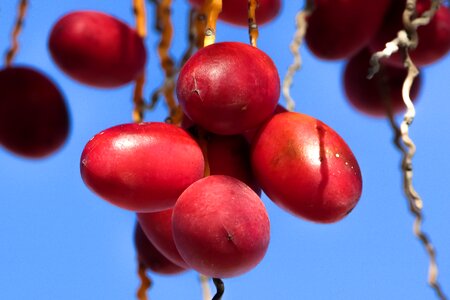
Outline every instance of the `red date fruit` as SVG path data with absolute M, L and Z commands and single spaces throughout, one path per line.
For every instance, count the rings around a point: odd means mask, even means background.
M 228 23 L 240 26 L 248 26 L 248 0 L 224 0 L 222 6 L 222 10 L 219 15 L 219 19 Z M 256 10 L 256 20 L 258 25 L 261 25 L 270 21 L 274 19 L 278 14 L 280 10 L 281 6 L 281 0 L 258 0 L 258 6 Z M 188 0 L 191 4 L 197 7 L 201 7 L 205 0 Z
M 138 213 L 137 215 L 139 224 L 147 237 L 158 250 L 173 263 L 184 268 L 189 268 L 189 267 L 180 255 L 177 249 L 173 238 L 172 225 L 172 217 L 173 209 L 169 209 L 163 211 L 151 213 Z
M 259 128 L 254 129 L 250 130 L 249 130 L 242 133 L 242 134 L 246 139 L 249 143 L 251 143 Z M 288 110 L 282 106 L 283 105 L 278 104 L 275 109 L 274 113 L 272 114 L 278 114 L 283 112 L 287 112 Z
M 388 116 L 390 111 L 394 114 L 403 111 L 406 107 L 403 101 L 402 94 L 402 88 L 404 80 L 407 75 L 406 69 L 382 64 L 378 73 L 376 73 L 372 79 L 367 79 L 367 75 L 370 65 L 369 61 L 371 57 L 371 53 L 366 48 L 348 61 L 343 75 L 344 87 L 347 98 L 354 108 L 368 115 L 379 117 L 384 117 Z M 421 83 L 421 75 L 415 78 L 411 89 L 410 96 L 412 100 L 415 100 L 419 92 Z
M 411 58 L 416 66 L 424 66 L 435 62 L 446 55 L 450 49 L 450 9 L 442 4 L 428 25 L 421 26 L 417 29 L 419 41 L 417 48 L 410 50 Z M 374 39 L 370 42 L 370 49 L 374 51 L 379 51 L 384 49 L 386 43 L 389 42 L 397 36 L 397 32 L 403 28 L 402 16 L 406 1 L 392 1 L 391 7 L 384 23 L 382 27 Z M 399 67 L 403 67 L 403 61 L 401 56 L 398 52 L 382 61 L 391 65 Z M 418 0 L 416 7 L 418 15 L 429 9 L 431 4 L 431 0 Z
M 104 199 L 120 207 L 130 210 L 142 212 L 152 212 L 164 210 L 172 207 L 180 194 L 192 183 L 203 177 L 204 167 L 204 160 L 200 147 L 185 131 L 173 125 L 155 122 L 153 123 L 126 124 L 113 127 L 99 133 L 87 143 L 81 157 L 81 175 L 86 185 Z
M 54 25 L 49 38 L 49 47 L 52 57 L 58 66 L 68 75 L 79 82 L 96 87 L 109 88 L 121 86 L 135 79 L 144 70 L 146 59 L 146 50 L 142 39 L 135 30 L 116 18 L 100 12 L 90 11 L 77 11 L 65 15 Z
M 210 175 L 225 175 L 233 177 L 243 182 L 253 189 L 259 196 L 261 194 L 261 190 L 253 174 L 250 161 L 250 146 L 244 137 L 240 135 L 227 136 L 223 136 L 211 134 L 207 136 L 207 153 L 210 170 Z
M 376 33 L 381 25 L 389 4 L 389 0 L 368 1 L 354 0 L 314 0 L 314 9 L 308 20 L 308 28 L 306 34 L 305 39 L 309 48 L 313 54 L 320 58 L 332 60 L 337 59 L 343 59 L 351 56 L 367 45 L 372 38 Z
M 177 201 L 173 211 L 173 233 L 176 246 L 184 260 L 195 270 L 210 277 L 226 278 L 240 275 L 254 268 L 263 258 L 268 247 L 270 236 L 270 226 L 268 216 L 262 201 L 247 185 L 234 178 L 221 175 L 213 175 L 197 181 L 184 191 Z
M 237 134 L 256 127 L 273 114 L 279 97 L 280 87 L 278 72 L 270 57 L 260 50 L 252 46 L 236 42 L 225 42 L 214 44 L 201 49 L 188 60 L 180 72 L 177 84 L 177 95 L 183 110 L 193 122 L 213 133 L 229 135 Z
M 151 243 L 142 230 L 138 223 L 137 223 L 135 227 L 134 238 L 134 242 L 139 262 L 143 264 L 147 268 L 156 273 L 165 275 L 181 273 L 186 270 L 180 267 L 169 260 L 155 248 L 155 246 Z
M 342 138 L 328 126 L 315 118 L 302 114 L 290 112 L 275 115 L 267 122 L 255 138 L 252 149 L 252 165 L 256 176 L 263 190 L 272 201 L 292 214 L 314 222 L 327 223 L 335 222 L 343 218 L 352 210 L 359 200 L 362 189 L 362 179 L 358 164 L 352 152 Z
M 69 114 L 63 96 L 55 84 L 40 72 L 34 69 L 26 67 L 9 67 L 0 71 L 0 144 L 9 150 L 18 155 L 30 158 L 41 158 L 49 155 L 61 147 L 67 138 L 69 130 Z

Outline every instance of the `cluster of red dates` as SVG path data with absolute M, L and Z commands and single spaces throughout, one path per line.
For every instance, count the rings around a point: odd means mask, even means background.
M 176 93 L 186 118 L 181 127 L 163 122 L 150 122 L 123 124 L 101 131 L 87 143 L 81 158 L 81 175 L 87 186 L 104 199 L 122 208 L 137 212 L 139 224 L 136 229 L 136 244 L 141 261 L 154 271 L 169 274 L 191 268 L 210 277 L 232 277 L 247 272 L 260 262 L 268 247 L 270 236 L 269 218 L 260 197 L 261 190 L 280 207 L 297 216 L 314 222 L 329 223 L 341 220 L 355 207 L 361 194 L 362 182 L 359 166 L 352 152 L 340 136 L 328 126 L 315 118 L 297 112 L 288 112 L 279 105 L 280 79 L 274 63 L 263 51 L 249 45 L 234 42 L 212 44 L 200 50 L 189 59 L 178 74 Z M 393 56 L 371 82 L 365 80 L 371 51 L 380 50 L 382 44 L 393 38 L 402 25 L 400 15 L 406 1 L 328 1 L 316 0 L 310 17 L 306 40 L 311 51 L 322 59 L 349 59 L 345 73 L 345 87 L 350 100 L 356 107 L 372 114 L 384 114 L 380 99 L 389 94 L 395 108 L 401 100 L 400 87 L 405 75 L 399 56 Z M 49 37 L 49 49 L 56 64 L 68 75 L 81 83 L 104 88 L 117 87 L 135 80 L 144 70 L 146 59 L 144 42 L 134 29 L 115 18 L 99 12 L 82 11 L 69 13 L 56 23 Z M 7 95 L 0 102 L 0 144 L 20 154 L 33 157 L 46 156 L 62 144 L 68 133 L 68 114 L 61 94 L 49 80 L 30 68 L 9 67 L 0 72 L 0 94 Z M 420 46 L 411 53 L 417 65 L 429 64 L 447 53 L 450 47 L 450 15 L 447 7 L 442 6 L 430 25 L 419 30 Z M 219 18 L 237 25 L 247 25 L 247 0 L 224 0 L 222 13 Z M 260 24 L 274 19 L 280 8 L 281 0 L 260 0 L 257 16 Z M 430 0 L 420 0 L 418 6 L 419 13 L 428 7 Z M 193 5 L 202 5 L 203 0 L 190 0 Z
M 102 131 L 88 142 L 81 157 L 81 174 L 86 185 L 103 198 L 115 205 L 138 213 L 139 227 L 135 230 L 138 249 L 154 246 L 162 256 L 173 263 L 161 272 L 171 273 L 190 268 L 208 276 L 221 278 L 236 276 L 248 271 L 258 264 L 264 256 L 270 240 L 270 227 L 267 212 L 259 196 L 261 189 L 278 205 L 293 214 L 311 221 L 325 223 L 335 222 L 346 216 L 355 206 L 361 194 L 362 182 L 359 166 L 351 151 L 339 135 L 324 123 L 307 115 L 287 111 L 277 105 L 280 92 L 280 79 L 274 63 L 263 51 L 249 45 L 233 42 L 212 44 L 200 50 L 189 59 L 179 73 L 176 90 L 178 99 L 186 118 L 182 127 L 161 122 L 150 122 L 123 124 Z M 73 50 L 73 46 L 58 45 L 59 39 L 50 43 L 59 64 L 72 77 L 65 57 Z M 51 37 L 58 37 L 56 29 Z
M 397 37 L 397 32 L 403 28 L 402 16 L 407 0 L 360 1 L 356 0 L 344 1 L 336 1 L 314 0 L 314 9 L 308 21 L 308 27 L 306 35 L 306 41 L 309 48 L 317 57 L 330 60 L 339 59 L 348 59 L 343 76 L 344 86 L 347 98 L 354 107 L 363 113 L 374 116 L 386 116 L 389 111 L 395 113 L 403 110 L 404 106 L 401 91 L 407 72 L 403 65 L 403 59 L 398 51 L 387 59 L 383 59 L 380 71 L 371 80 L 367 79 L 371 55 L 375 52 L 383 50 L 386 44 Z M 417 48 L 410 51 L 411 59 L 418 68 L 435 62 L 446 55 L 450 49 L 450 9 L 442 4 L 429 24 L 419 27 L 418 32 L 419 43 Z M 431 7 L 431 0 L 417 0 L 416 15 L 420 16 Z M 414 100 L 418 96 L 421 80 L 419 76 L 414 82 L 409 96 Z

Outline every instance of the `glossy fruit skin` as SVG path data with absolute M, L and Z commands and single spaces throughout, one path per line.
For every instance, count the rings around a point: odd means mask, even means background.
M 254 137 L 257 133 L 259 128 L 255 128 L 244 132 L 242 134 L 249 143 L 251 143 Z M 272 113 L 274 114 L 278 114 L 283 112 L 287 112 L 288 110 L 284 107 L 282 105 L 278 104 L 276 107 L 274 112 Z
M 151 213 L 138 213 L 137 215 L 139 223 L 146 236 L 159 251 L 173 263 L 184 268 L 189 268 L 189 267 L 179 253 L 176 247 L 173 236 L 172 227 L 172 219 L 173 209 L 169 209 L 163 211 Z
M 353 55 L 368 44 L 381 25 L 389 4 L 390 0 L 369 1 L 353 0 L 314 0 L 314 9 L 308 20 L 308 26 L 305 38 L 308 47 L 313 54 L 321 59 L 334 60 L 347 58 Z
M 418 34 L 419 42 L 417 48 L 410 51 L 411 58 L 416 66 L 425 66 L 433 63 L 445 56 L 450 50 L 450 8 L 442 4 L 428 25 L 418 27 Z M 371 51 L 380 51 L 384 49 L 386 43 L 391 41 L 397 36 L 397 32 L 403 28 L 402 15 L 405 5 L 405 1 L 392 1 L 386 20 L 381 28 L 370 44 Z M 382 61 L 385 63 L 399 67 L 403 67 L 403 62 L 402 57 L 399 53 L 395 53 L 390 57 Z M 430 7 L 431 2 L 428 0 L 417 0 L 416 10 L 420 15 Z
M 179 101 L 186 115 L 196 124 L 213 133 L 227 135 L 237 134 L 256 127 L 266 119 L 271 116 L 277 104 L 280 91 L 280 82 L 277 70 L 270 57 L 260 50 L 247 44 L 235 42 L 225 42 L 214 44 L 201 49 L 188 60 L 180 72 L 176 90 Z
M 369 62 L 371 55 L 369 49 L 364 49 L 348 61 L 343 74 L 343 82 L 345 93 L 351 105 L 361 112 L 374 117 L 384 117 L 388 116 L 390 111 L 394 114 L 404 111 L 406 107 L 403 101 L 402 94 L 402 88 L 404 80 L 407 75 L 406 69 L 382 64 L 378 73 L 371 79 L 367 79 L 367 73 L 370 66 Z M 410 96 L 413 101 L 417 98 L 420 90 L 422 74 L 420 74 L 415 79 L 411 89 Z
M 262 202 L 253 190 L 237 179 L 221 175 L 213 175 L 198 181 L 185 190 L 176 203 L 173 213 L 173 231 L 175 243 L 182 257 L 193 269 L 207 276 L 221 278 L 237 276 L 249 271 L 261 261 L 267 250 L 270 238 L 270 226 L 267 213 Z
M 155 248 L 155 247 L 149 240 L 137 222 L 135 227 L 134 236 L 134 243 L 138 257 L 138 261 L 143 264 L 147 268 L 151 270 L 152 272 L 165 275 L 177 274 L 185 271 L 185 269 L 180 267 L 169 260 Z
M 113 204 L 125 209 L 140 212 L 152 212 L 164 210 L 172 207 L 178 197 L 190 184 L 203 177 L 204 167 L 204 160 L 200 147 L 185 131 L 173 125 L 157 122 L 125 124 L 112 127 L 99 133 L 87 143 L 82 154 L 80 163 L 81 175 L 86 185 L 101 197 Z
M 253 174 L 250 161 L 250 146 L 244 137 L 240 135 L 224 136 L 211 134 L 207 136 L 207 153 L 210 171 L 210 175 L 225 175 L 233 177 L 243 182 L 253 189 L 258 195 L 261 195 L 261 190 Z
M 134 29 L 123 22 L 109 15 L 94 11 L 75 11 L 64 16 L 54 25 L 49 38 L 49 49 L 53 59 L 60 68 L 68 75 L 79 82 L 96 87 L 105 88 L 119 87 L 132 81 L 143 72 L 146 61 L 146 52 L 143 40 Z
M 54 83 L 41 72 L 29 67 L 10 67 L 0 70 L 0 145 L 18 155 L 29 158 L 43 158 L 53 153 L 63 145 L 68 136 L 70 123 L 68 110 L 63 96 Z
M 234 25 L 241 26 L 248 26 L 248 0 L 224 0 L 222 6 L 222 10 L 219 15 L 219 19 L 223 21 Z M 258 25 L 261 25 L 271 21 L 278 15 L 281 7 L 281 0 L 258 0 L 258 6 L 256 10 L 256 21 Z M 190 3 L 196 7 L 201 7 L 205 0 L 189 0 Z
M 252 165 L 256 176 L 263 190 L 269 198 L 282 208 L 295 215 L 314 222 L 329 223 L 338 221 L 347 215 L 356 205 L 362 192 L 362 179 L 358 164 L 351 150 L 340 136 L 326 124 L 312 117 L 302 114 L 290 112 L 275 115 L 267 122 L 255 138 L 252 149 Z

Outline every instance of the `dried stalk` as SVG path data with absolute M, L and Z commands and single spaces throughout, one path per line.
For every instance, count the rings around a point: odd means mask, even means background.
M 224 289 L 225 289 L 223 281 L 219 278 L 213 278 L 213 281 L 216 288 L 216 293 L 212 299 L 213 300 L 221 300 L 224 293 Z
M 256 22 L 256 10 L 258 7 L 258 1 L 256 0 L 248 0 L 248 27 L 250 43 L 252 46 L 257 47 L 257 40 L 259 35 L 258 26 Z
M 153 93 L 152 98 L 152 103 L 150 107 L 153 107 L 156 103 L 161 93 L 164 96 L 166 104 L 169 110 L 169 116 L 166 120 L 166 122 L 174 124 L 180 124 L 182 119 L 182 111 L 177 102 L 174 95 L 175 93 L 175 77 L 177 72 L 174 61 L 170 56 L 169 53 L 173 35 L 173 28 L 171 20 L 171 12 L 172 0 L 160 0 L 162 1 L 152 0 L 152 1 L 156 6 L 156 17 L 155 30 L 161 34 L 161 38 L 158 47 L 158 52 L 161 67 L 164 71 L 165 78 L 162 86 Z
M 147 294 L 147 290 L 151 287 L 151 281 L 147 275 L 146 272 L 146 268 L 143 264 L 139 262 L 138 265 L 138 275 L 140 279 L 141 282 L 136 295 L 137 295 L 138 300 L 148 300 Z
M 200 49 L 204 47 L 204 43 L 206 27 L 207 11 L 207 4 L 209 4 L 205 1 L 202 7 L 196 10 L 195 28 L 196 32 L 196 45 L 197 49 Z
M 294 35 L 293 39 L 290 45 L 290 50 L 294 58 L 293 63 L 289 67 L 287 72 L 284 78 L 282 86 L 282 91 L 283 95 L 286 100 L 287 104 L 287 109 L 290 111 L 294 111 L 295 107 L 295 102 L 290 94 L 290 89 L 292 85 L 294 76 L 297 71 L 301 68 L 302 64 L 301 56 L 299 50 L 305 36 L 307 28 L 307 18 L 311 13 L 313 9 L 313 0 L 307 0 L 306 4 L 303 10 L 299 11 L 296 16 L 296 31 Z
M 133 95 L 133 102 L 134 104 L 132 116 L 133 122 L 139 123 L 143 121 L 144 117 L 144 112 L 145 104 L 143 94 L 143 90 L 145 83 L 145 70 L 136 80 Z M 142 39 L 145 39 L 147 33 L 146 30 L 146 19 L 145 0 L 133 0 L 133 11 L 135 16 L 136 24 L 136 30 L 139 35 Z
M 199 273 L 199 278 L 202 290 L 202 296 L 203 300 L 210 300 L 211 298 L 211 293 L 209 285 L 209 279 L 207 276 L 200 274 Z
M 18 13 L 14 27 L 12 31 L 11 38 L 11 45 L 10 49 L 6 52 L 5 59 L 5 63 L 6 67 L 10 67 L 12 64 L 12 62 L 19 49 L 19 47 L 18 38 L 23 27 L 25 17 L 28 6 L 28 1 L 26 0 L 20 0 L 19 2 L 18 9 Z
M 205 34 L 204 43 L 204 47 L 214 44 L 216 36 L 216 25 L 218 16 L 220 13 L 222 9 L 222 0 L 205 0 L 206 9 L 207 15 L 207 20 Z
M 195 51 L 196 50 L 197 38 L 196 21 L 198 12 L 195 8 L 191 8 L 189 12 L 188 36 L 188 46 L 182 57 L 179 67 L 180 69 L 192 55 Z
M 423 205 L 423 201 L 415 189 L 412 182 L 413 174 L 413 167 L 412 160 L 416 150 L 416 146 L 409 135 L 409 128 L 415 117 L 415 110 L 414 105 L 410 98 L 410 90 L 415 78 L 419 73 L 419 71 L 411 59 L 408 51 L 417 47 L 418 42 L 417 27 L 428 24 L 439 7 L 441 1 L 433 0 L 430 9 L 422 14 L 421 16 L 415 17 L 416 11 L 416 0 L 407 0 L 406 6 L 403 15 L 404 29 L 399 31 L 395 39 L 386 44 L 386 48 L 374 54 L 371 59 L 371 67 L 368 77 L 370 78 L 378 71 L 380 66 L 379 62 L 381 58 L 387 57 L 400 50 L 404 58 L 404 65 L 407 70 L 407 75 L 404 81 L 402 89 L 402 96 L 407 109 L 402 122 L 398 127 L 391 116 L 391 124 L 395 134 L 395 144 L 402 154 L 403 188 L 409 205 L 409 209 L 415 218 L 413 226 L 413 231 L 415 235 L 420 241 L 425 249 L 429 257 L 428 283 L 432 288 L 440 299 L 447 299 L 438 282 L 438 269 L 435 250 L 428 236 L 423 232 L 421 228 L 423 217 L 422 213 Z

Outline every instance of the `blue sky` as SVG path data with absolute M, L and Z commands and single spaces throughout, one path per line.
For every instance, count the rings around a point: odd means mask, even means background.
M 111 126 L 131 121 L 131 86 L 113 90 L 101 90 L 80 85 L 66 77 L 51 61 L 47 48 L 47 38 L 52 25 L 60 16 L 72 10 L 91 9 L 105 11 L 134 25 L 130 3 L 122 1 L 32 1 L 20 41 L 21 49 L 14 63 L 32 66 L 42 70 L 56 81 L 64 92 L 71 112 L 72 126 L 68 142 L 57 154 L 40 161 L 23 160 L 0 148 L 0 299 L 133 299 L 138 283 L 132 237 L 135 215 L 110 205 L 93 194 L 83 184 L 79 174 L 79 158 L 86 142 L 96 133 Z M 369 118 L 353 110 L 344 98 L 341 77 L 344 63 L 319 61 L 303 48 L 304 68 L 295 78 L 292 94 L 297 102 L 297 110 L 320 119 L 335 129 L 348 143 L 358 160 L 363 174 L 363 194 L 356 209 L 343 221 L 330 225 L 313 224 L 288 215 L 264 196 L 271 223 L 271 242 L 266 256 L 259 266 L 243 276 L 225 280 L 226 291 L 223 299 L 233 300 L 276 299 L 434 299 L 434 294 L 426 284 L 428 260 L 418 241 L 412 236 L 412 220 L 402 194 L 399 168 L 400 156 L 391 143 L 392 133 L 386 120 Z M 446 291 L 450 292 L 450 241 L 447 230 L 450 226 L 450 203 L 448 194 L 450 161 L 446 156 L 450 141 L 448 116 L 450 112 L 450 56 L 423 70 L 424 80 L 417 106 L 417 117 L 410 131 L 418 149 L 414 160 L 416 189 L 424 199 L 425 228 L 437 249 L 440 271 L 439 278 Z M 260 28 L 258 46 L 272 57 L 282 77 L 291 61 L 288 46 L 293 34 L 295 13 L 302 5 L 301 1 L 285 1 L 281 13 L 276 21 Z M 202 299 L 196 273 L 191 271 L 179 276 L 166 277 L 154 275 L 154 286 L 150 291 L 150 299 Z M 162 80 L 155 47 L 159 38 L 151 29 L 146 41 L 149 53 L 146 93 L 150 93 Z M 9 36 L 16 13 L 16 1 L 8 0 L 0 3 L 0 45 L 2 54 L 9 46 Z M 176 1 L 174 9 L 175 36 L 172 54 L 178 58 L 185 48 L 186 1 Z M 247 41 L 247 30 L 219 23 L 217 41 Z M 147 114 L 147 121 L 162 121 L 168 112 L 161 104 L 156 111 Z M 148 9 L 150 19 L 154 10 Z

